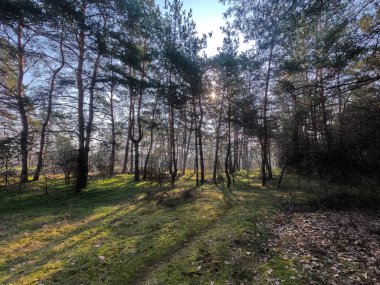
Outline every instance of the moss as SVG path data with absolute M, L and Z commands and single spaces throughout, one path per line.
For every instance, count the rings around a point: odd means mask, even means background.
M 292 261 L 281 258 L 277 255 L 273 255 L 269 261 L 261 265 L 259 268 L 260 275 L 259 280 L 262 282 L 266 282 L 270 283 L 270 281 L 278 280 L 283 284 L 287 285 L 300 284 L 308 284 L 305 280 L 299 277 L 298 272 L 295 266 Z

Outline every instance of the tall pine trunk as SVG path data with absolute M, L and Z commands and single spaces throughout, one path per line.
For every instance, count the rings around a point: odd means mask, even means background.
M 92 129 L 93 131 L 94 110 L 95 90 L 98 71 L 100 63 L 100 54 L 97 55 L 97 56 L 94 64 L 92 76 L 89 89 L 89 100 L 88 121 L 86 126 L 85 149 L 84 161 L 85 177 L 85 182 L 84 189 L 87 185 L 88 176 L 89 170 L 89 156 L 91 139 Z
M 158 95 L 157 95 L 155 100 L 155 104 L 153 110 L 152 119 L 150 129 L 150 140 L 149 147 L 145 160 L 143 172 L 143 180 L 145 181 L 147 178 L 147 170 L 150 157 L 152 149 L 153 149 L 154 135 L 155 122 L 155 118 L 158 101 Z
M 52 101 L 55 88 L 56 80 L 59 73 L 62 69 L 63 68 L 65 63 L 65 59 L 63 49 L 63 40 L 61 37 L 60 47 L 61 59 L 61 63 L 57 68 L 53 70 L 53 72 L 52 76 L 50 80 L 50 85 L 48 93 L 48 99 L 47 112 L 42 125 L 40 133 L 40 137 L 39 150 L 37 160 L 37 164 L 33 179 L 34 181 L 38 181 L 43 164 L 43 155 L 45 147 L 46 130 L 51 116 L 52 108 Z
M 217 183 L 217 173 L 220 166 L 219 155 L 220 136 L 220 132 L 222 120 L 222 106 L 220 106 L 219 116 L 216 131 L 216 135 L 215 152 L 214 157 L 213 176 L 213 182 L 216 183 Z
M 262 186 L 266 186 L 267 182 L 266 167 L 267 169 L 268 161 L 268 146 L 269 142 L 268 121 L 267 114 L 268 102 L 268 98 L 270 79 L 271 67 L 273 55 L 274 44 L 272 43 L 270 50 L 268 65 L 265 83 L 264 103 L 263 120 L 264 120 L 263 125 L 263 132 L 262 155 L 262 161 L 261 165 L 262 165 L 261 171 L 262 177 Z
M 192 119 L 190 127 L 190 131 L 189 135 L 187 139 L 187 142 L 185 142 L 185 149 L 183 159 L 182 170 L 182 174 L 184 175 L 186 171 L 187 162 L 189 150 L 190 146 L 191 138 L 193 130 L 193 119 Z
M 175 139 L 174 117 L 174 104 L 171 102 L 170 107 L 169 105 L 170 119 L 169 133 L 170 147 L 170 165 L 171 183 L 172 187 L 174 187 L 178 169 L 177 168 L 176 152 Z
M 231 186 L 231 142 L 231 98 L 228 98 L 228 129 L 227 140 L 228 140 L 226 153 L 225 162 L 225 170 L 227 181 L 227 187 L 230 188 Z
M 87 125 L 85 124 L 84 113 L 84 95 L 85 97 L 83 74 L 83 70 L 85 58 L 85 24 L 82 20 L 77 37 L 78 41 L 78 50 L 79 48 L 78 57 L 77 78 L 78 100 L 78 149 L 77 178 L 75 186 L 75 192 L 79 192 L 87 186 L 88 175 L 89 171 L 89 155 L 91 138 L 92 128 L 93 129 L 95 89 L 99 66 L 101 57 L 99 50 L 96 56 L 92 72 L 89 89 L 89 101 Z M 81 12 L 85 16 L 86 8 L 86 1 L 82 1 Z
M 87 180 L 86 165 L 85 142 L 85 131 L 84 108 L 84 90 L 83 73 L 83 69 L 85 57 L 85 29 L 84 24 L 82 21 L 77 38 L 78 42 L 78 63 L 76 72 L 76 76 L 78 96 L 78 147 L 77 168 L 75 188 L 75 192 L 78 193 L 84 188 L 86 187 Z M 85 14 L 86 6 L 85 0 L 82 3 L 80 10 L 82 14 Z
M 126 141 L 125 148 L 124 158 L 123 163 L 122 172 L 124 175 L 127 171 L 129 158 L 130 146 L 130 129 L 132 126 L 132 113 L 133 109 L 131 108 L 134 106 L 130 105 L 129 107 L 128 122 L 128 128 Z M 130 96 L 132 96 L 132 89 L 130 86 Z
M 22 42 L 22 34 L 24 23 L 21 15 L 20 17 L 17 30 L 17 49 L 18 67 L 17 82 L 16 89 L 17 105 L 20 117 L 21 123 L 22 128 L 20 136 L 21 167 L 20 183 L 28 182 L 28 142 L 29 124 L 27 118 L 26 110 L 25 105 L 25 100 L 23 92 L 24 66 L 24 45 Z
M 198 134 L 199 150 L 200 170 L 201 170 L 200 175 L 201 173 L 200 182 L 202 184 L 206 183 L 205 182 L 205 170 L 204 161 L 203 146 L 203 142 L 202 129 L 204 112 L 203 111 L 201 93 L 201 87 L 199 87 L 197 93 L 200 116 L 198 127 Z M 199 84 L 201 84 L 201 82 L 203 81 L 199 80 Z
M 116 147 L 116 140 L 115 127 L 114 108 L 113 95 L 114 97 L 114 83 L 111 84 L 110 97 L 110 106 L 111 126 L 111 151 L 110 158 L 109 173 L 111 176 L 114 175 L 115 171 L 115 167 Z

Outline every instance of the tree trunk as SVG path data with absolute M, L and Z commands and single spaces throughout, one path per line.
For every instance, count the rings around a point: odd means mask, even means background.
M 191 138 L 193 130 L 193 120 L 191 121 L 189 137 L 187 139 L 187 144 L 185 146 L 185 150 L 183 160 L 182 170 L 182 174 L 184 175 L 186 171 L 187 160 L 188 158 L 188 154 L 190 146 Z
M 262 156 L 262 186 L 266 186 L 267 182 L 266 169 L 268 156 L 267 151 L 268 153 L 268 142 L 269 138 L 268 127 L 267 108 L 268 102 L 268 95 L 270 80 L 271 65 L 272 61 L 273 55 L 274 44 L 272 43 L 270 50 L 268 65 L 268 69 L 267 70 L 265 86 L 264 103 L 264 111 L 263 118 L 264 122 L 263 131 L 263 135 Z
M 231 143 L 228 143 L 227 147 L 227 151 L 225 161 L 225 169 L 227 181 L 227 187 L 230 188 L 231 184 L 230 167 L 230 161 L 231 147 Z
M 115 165 L 116 147 L 116 143 L 115 124 L 114 114 L 113 97 L 114 85 L 112 82 L 110 93 L 110 98 L 111 126 L 111 149 L 110 160 L 109 171 L 109 175 L 114 175 L 115 169 Z
M 150 130 L 150 142 L 148 151 L 145 159 L 144 168 L 143 180 L 145 181 L 147 178 L 147 169 L 150 157 L 151 152 L 153 147 L 154 136 L 155 118 L 156 111 L 158 100 L 158 94 L 156 97 L 155 104 L 153 109 L 152 120 Z
M 198 126 L 198 131 L 199 151 L 199 156 L 200 162 L 201 174 L 200 183 L 203 184 L 205 183 L 205 169 L 204 165 L 203 148 L 202 132 L 203 118 L 204 114 L 203 113 L 202 101 L 201 94 L 201 87 L 199 87 L 197 94 L 198 99 L 198 103 L 200 112 L 200 118 Z M 203 84 L 201 82 L 203 81 L 199 80 L 199 84 Z
M 270 145 L 268 145 L 267 163 L 267 165 L 266 166 L 268 174 L 268 178 L 270 181 L 273 177 L 272 166 L 271 160 Z
M 131 174 L 134 170 L 134 145 L 135 144 L 131 143 L 130 148 L 130 160 L 129 171 Z
M 142 100 L 144 88 L 143 87 L 143 81 L 145 77 L 145 61 L 144 63 L 143 61 L 142 66 L 141 81 L 140 79 L 137 107 L 137 118 L 135 118 L 135 112 L 134 105 L 136 98 L 131 97 L 131 104 L 133 109 L 132 116 L 133 114 L 132 121 L 132 127 L 128 130 L 130 130 L 130 137 L 132 142 L 134 146 L 135 154 L 134 179 L 135 181 L 139 181 L 140 179 L 139 175 L 140 171 L 139 166 L 139 145 L 143 137 L 142 127 L 141 122 L 141 116 Z M 144 53 L 145 55 L 146 47 L 146 39 L 144 42 Z M 137 126 L 137 137 L 136 139 L 135 137 L 135 132 Z M 133 103 L 132 105 L 132 101 L 133 99 Z M 136 123 L 137 125 L 136 127 L 135 125 Z
M 122 170 L 122 174 L 124 174 L 128 171 L 127 170 L 129 155 L 129 136 L 128 134 L 125 146 L 124 158 L 123 163 Z
M 23 89 L 24 67 L 24 45 L 22 42 L 22 31 L 24 23 L 22 18 L 20 17 L 17 30 L 17 50 L 18 66 L 18 70 L 16 90 L 17 104 L 21 122 L 22 129 L 20 135 L 20 141 L 21 163 L 22 165 L 20 179 L 20 183 L 28 182 L 28 138 L 29 126 L 25 106 L 25 99 L 23 95 Z
M 171 183 L 172 187 L 174 187 L 177 174 L 177 166 L 176 155 L 175 138 L 174 119 L 174 107 L 173 103 L 171 103 L 170 110 L 170 148 L 171 152 L 170 155 L 170 165 Z
M 194 166 L 194 170 L 196 177 L 196 186 L 200 185 L 199 184 L 199 165 L 198 154 L 199 156 L 198 149 L 198 130 L 197 115 L 196 102 L 195 93 L 192 94 L 193 113 L 194 122 L 195 128 L 195 136 L 194 140 L 195 148 L 195 155 Z
M 128 121 L 128 127 L 126 143 L 125 148 L 125 152 L 122 170 L 123 175 L 124 174 L 127 172 L 129 156 L 130 148 L 129 150 L 130 137 L 130 133 L 131 133 L 130 129 L 132 126 L 132 117 L 133 105 L 130 104 L 129 108 Z M 133 96 L 133 88 L 130 88 L 130 96 Z
M 220 107 L 218 123 L 216 131 L 216 138 L 215 153 L 214 158 L 213 177 L 213 182 L 216 183 L 217 183 L 217 173 L 220 165 L 219 156 L 219 151 L 220 137 L 220 133 L 222 118 L 222 106 Z
M 233 172 L 233 176 L 235 176 L 235 174 L 239 169 L 239 136 L 238 131 L 236 126 L 234 126 L 234 138 L 233 147 L 234 151 L 233 156 L 233 168 L 232 166 Z
M 199 155 L 200 165 L 201 173 L 200 171 L 201 176 L 200 179 L 200 183 L 203 184 L 205 183 L 205 168 L 204 163 L 203 148 L 202 135 L 200 129 L 199 131 L 199 139 L 198 137 L 199 143 Z
M 328 122 L 326 106 L 326 99 L 327 101 L 325 94 L 324 87 L 323 68 L 318 68 L 316 74 L 317 79 L 319 84 L 319 95 L 322 112 L 323 123 L 323 127 L 322 131 L 325 143 L 328 148 L 331 146 L 331 139 L 328 127 Z
M 134 181 L 136 181 L 136 182 L 140 180 L 139 169 L 139 141 L 135 139 L 134 144 L 135 157 L 134 162 Z
M 231 98 L 228 98 L 228 138 L 227 149 L 225 161 L 225 169 L 227 181 L 227 187 L 230 188 L 231 184 L 231 140 Z
M 150 142 L 149 147 L 145 160 L 143 174 L 143 180 L 145 181 L 147 178 L 147 170 L 150 157 L 150 156 L 153 146 L 154 133 L 153 131 L 154 129 L 153 124 L 152 124 L 150 132 Z
M 279 179 L 277 186 L 277 190 L 281 189 L 280 188 L 281 183 L 283 178 L 283 176 L 285 172 L 287 166 L 286 163 L 282 169 Z
M 23 183 L 28 181 L 28 136 L 29 128 L 24 102 L 24 98 L 19 98 L 18 101 L 18 107 L 21 119 L 22 129 L 20 138 L 21 160 L 22 164 L 22 168 L 21 173 L 20 182 Z
M 84 108 L 84 92 L 83 71 L 85 52 L 85 37 L 84 22 L 82 24 L 79 31 L 78 38 L 78 47 L 79 51 L 78 56 L 78 64 L 76 74 L 77 85 L 78 95 L 78 148 L 77 167 L 77 171 L 75 188 L 75 192 L 78 193 L 84 188 L 86 187 L 87 181 L 87 167 L 86 163 L 85 142 L 85 131 Z M 83 14 L 85 14 L 86 6 L 85 1 L 82 1 L 81 9 L 80 9 Z
M 84 186 L 85 189 L 87 183 L 89 170 L 89 154 L 90 150 L 91 136 L 93 128 L 94 112 L 94 108 L 95 90 L 98 71 L 100 63 L 100 54 L 98 54 L 95 61 L 90 85 L 89 90 L 89 111 L 88 120 L 86 128 L 85 147 L 84 163 L 85 175 L 86 184 Z
M 52 101 L 55 88 L 56 79 L 59 73 L 62 69 L 64 67 L 65 61 L 63 49 L 63 40 L 61 37 L 60 47 L 61 59 L 61 63 L 59 67 L 54 70 L 53 71 L 52 77 L 50 81 L 50 86 L 48 94 L 48 103 L 46 116 L 45 116 L 40 133 L 40 140 L 38 156 L 37 160 L 37 164 L 33 179 L 34 181 L 38 181 L 43 164 L 43 156 L 45 145 L 46 131 L 50 118 L 52 110 Z

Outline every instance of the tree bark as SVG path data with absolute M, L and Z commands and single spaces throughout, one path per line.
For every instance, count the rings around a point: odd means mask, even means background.
M 125 146 L 124 157 L 122 169 L 122 174 L 124 174 L 128 171 L 127 170 L 129 155 L 129 139 L 128 136 L 126 142 Z
M 219 116 L 216 131 L 216 138 L 215 153 L 214 158 L 213 177 L 213 182 L 216 183 L 217 183 L 217 173 L 220 166 L 219 155 L 220 134 L 220 133 L 222 118 L 222 110 L 223 112 L 222 105 L 221 104 L 219 112 Z
M 189 135 L 187 139 L 187 142 L 185 146 L 185 150 L 183 160 L 182 171 L 182 175 L 184 175 L 186 171 L 187 160 L 188 158 L 188 154 L 190 146 L 191 138 L 193 130 L 193 119 L 192 119 L 190 127 L 190 131 Z
M 21 163 L 22 165 L 20 177 L 20 183 L 28 182 L 28 138 L 29 126 L 25 106 L 25 99 L 23 93 L 24 66 L 24 45 L 22 42 L 22 34 L 24 23 L 21 15 L 20 17 L 17 30 L 17 50 L 18 68 L 18 72 L 16 89 L 17 105 L 20 117 L 22 129 L 20 135 L 20 141 Z
M 89 111 L 88 120 L 86 128 L 85 147 L 84 165 L 85 173 L 85 184 L 84 188 L 86 187 L 88 178 L 89 168 L 89 154 L 90 150 L 91 136 L 93 128 L 94 113 L 94 109 L 95 91 L 96 83 L 100 61 L 101 56 L 98 54 L 95 60 L 91 81 L 89 89 Z
M 263 109 L 264 107 L 263 121 L 264 119 L 263 126 L 263 134 L 262 155 L 262 170 L 261 168 L 262 176 L 262 186 L 266 186 L 267 182 L 266 169 L 268 157 L 268 142 L 269 138 L 268 125 L 267 111 L 268 105 L 268 96 L 270 80 L 271 67 L 273 55 L 274 44 L 272 43 L 270 50 L 268 65 L 265 83 L 264 104 Z
M 111 176 L 114 175 L 115 171 L 115 166 L 116 146 L 116 140 L 115 127 L 114 108 L 113 95 L 114 97 L 114 84 L 112 81 L 111 85 L 110 94 L 110 106 L 111 126 L 111 151 L 110 158 L 109 173 Z
M 231 97 L 230 99 L 227 95 L 228 99 L 228 139 L 227 148 L 225 162 L 225 169 L 227 181 L 227 187 L 230 188 L 231 184 L 231 114 Z
M 173 102 L 171 102 L 170 107 L 170 132 L 169 137 L 170 135 L 170 152 L 171 150 L 170 157 L 170 165 L 171 183 L 172 187 L 174 187 L 178 169 L 177 168 L 176 151 L 175 142 L 175 138 L 174 119 L 174 106 Z M 171 101 L 173 101 L 172 98 Z
M 84 23 L 81 23 L 78 35 L 78 64 L 76 74 L 78 97 L 78 148 L 77 167 L 77 171 L 75 187 L 75 192 L 77 193 L 81 192 L 82 189 L 86 187 L 87 181 L 86 165 L 85 142 L 85 131 L 84 108 L 84 90 L 83 73 L 83 69 L 85 57 L 85 30 Z M 82 14 L 84 15 L 86 10 L 86 5 L 85 1 L 83 1 L 80 9 Z
M 140 180 L 139 157 L 139 145 L 143 137 L 142 127 L 141 122 L 141 116 L 142 100 L 144 88 L 143 87 L 143 81 L 145 77 L 145 62 L 143 62 L 142 65 L 142 70 L 139 89 L 137 107 L 137 118 L 135 118 L 135 115 L 134 104 L 132 104 L 132 100 L 131 102 L 133 109 L 132 116 L 133 114 L 132 121 L 132 127 L 128 130 L 130 130 L 130 138 L 134 146 L 135 155 L 134 166 L 134 178 L 135 182 Z M 145 55 L 146 45 L 146 40 L 144 43 L 144 53 Z M 137 126 L 137 137 L 136 139 L 135 137 L 135 132 Z M 131 99 L 135 100 L 136 99 L 131 97 Z M 135 125 L 136 123 L 137 125 L 136 127 Z
M 133 143 L 134 143 L 135 158 L 134 161 L 134 181 L 136 181 L 136 182 L 140 180 L 139 163 L 139 143 L 136 139 Z
M 129 171 L 130 173 L 134 172 L 134 145 L 135 144 L 131 143 L 130 148 L 130 156 Z
M 204 116 L 202 104 L 201 91 L 201 86 L 199 86 L 197 94 L 198 100 L 199 109 L 200 113 L 200 117 L 198 127 L 198 131 L 199 151 L 199 155 L 201 172 L 199 173 L 201 174 L 200 183 L 203 184 L 205 183 L 205 168 L 204 164 L 203 147 L 202 133 L 203 117 Z M 201 85 L 202 80 L 199 80 L 198 84 Z
M 143 180 L 145 181 L 147 178 L 147 169 L 151 153 L 153 146 L 154 136 L 155 118 L 156 111 L 158 100 L 158 94 L 156 97 L 155 104 L 153 109 L 152 120 L 150 128 L 150 142 L 149 147 L 145 160 L 144 167 Z
M 62 69 L 64 67 L 65 61 L 64 53 L 63 48 L 63 39 L 61 38 L 60 44 L 61 62 L 59 66 L 55 69 L 54 68 L 53 73 L 50 81 L 50 85 L 48 93 L 48 101 L 47 112 L 42 125 L 40 133 L 40 140 L 38 156 L 37 160 L 37 164 L 33 179 L 34 181 L 38 181 L 43 164 L 43 155 L 45 147 L 46 130 L 51 116 L 52 108 L 52 103 L 54 91 L 55 89 L 56 79 L 59 73 Z
M 268 147 L 267 160 L 267 164 L 266 166 L 268 174 L 268 178 L 270 181 L 273 177 L 272 165 L 271 158 L 270 146 L 270 142 L 268 142 Z
M 196 186 L 200 185 L 199 184 L 199 169 L 198 150 L 198 130 L 197 119 L 196 104 L 194 94 L 193 96 L 193 109 L 195 125 L 195 141 L 194 139 L 195 147 L 195 160 L 194 169 L 196 176 Z
M 128 126 L 127 137 L 125 147 L 124 161 L 123 162 L 122 172 L 124 175 L 127 171 L 128 166 L 129 156 L 130 148 L 129 150 L 130 144 L 129 146 L 130 140 L 130 129 L 132 126 L 132 107 L 134 107 L 130 105 L 129 107 L 128 122 Z M 133 91 L 131 87 L 130 86 L 130 96 L 134 96 L 132 95 Z

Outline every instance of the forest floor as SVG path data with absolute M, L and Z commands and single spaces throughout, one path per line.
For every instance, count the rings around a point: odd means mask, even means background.
M 380 213 L 377 200 L 371 195 L 370 200 L 358 199 L 350 194 L 338 194 L 317 182 L 302 180 L 288 175 L 278 191 L 275 180 L 266 188 L 261 187 L 258 180 L 254 179 L 248 185 L 246 176 L 241 173 L 231 191 L 220 185 L 207 184 L 195 190 L 192 179 L 181 179 L 175 189 L 153 185 L 148 182 L 133 182 L 133 175 L 120 175 L 110 178 L 92 178 L 86 191 L 79 195 L 72 194 L 72 189 L 59 180 L 28 183 L 22 190 L 0 191 L 0 284 L 215 284 L 380 284 Z M 322 189 L 324 197 L 314 189 Z M 330 202 L 345 198 L 338 203 Z

